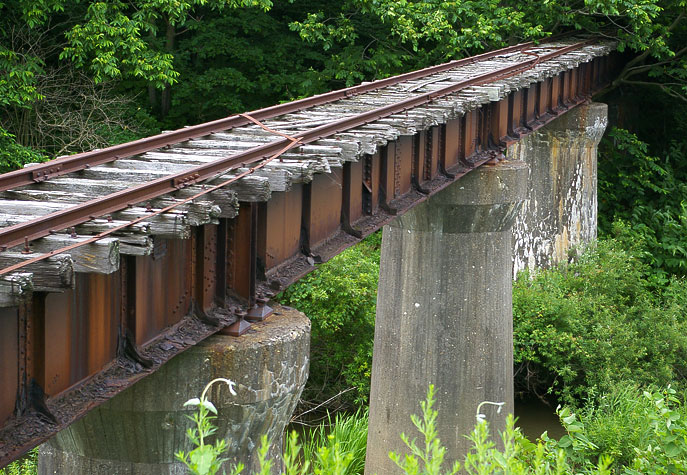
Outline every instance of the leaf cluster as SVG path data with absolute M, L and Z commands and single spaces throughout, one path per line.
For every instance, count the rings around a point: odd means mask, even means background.
M 222 439 L 216 440 L 214 444 L 209 444 L 205 443 L 205 439 L 213 435 L 217 429 L 213 422 L 216 417 L 217 411 L 211 403 L 205 399 L 201 400 L 197 399 L 197 411 L 188 417 L 195 425 L 187 429 L 186 434 L 190 442 L 196 447 L 188 453 L 180 451 L 175 454 L 176 459 L 184 463 L 193 475 L 215 475 L 227 459 L 221 456 L 227 448 L 226 440 Z M 191 399 L 186 405 L 193 402 Z
M 35 475 L 37 472 L 38 449 L 37 448 L 30 451 L 27 455 L 16 461 L 11 463 L 6 468 L 0 468 L 0 475 Z
M 401 439 L 411 452 L 403 456 L 393 452 L 388 455 L 392 461 L 408 475 L 450 475 L 457 474 L 460 469 L 460 462 L 455 462 L 449 471 L 442 471 L 446 450 L 442 445 L 438 437 L 437 424 L 438 412 L 433 409 L 434 401 L 434 386 L 430 384 L 426 400 L 421 402 L 422 417 L 411 415 L 411 421 L 423 438 L 425 443 L 420 447 L 416 444 L 416 439 L 411 439 L 405 433 L 401 433 Z
M 5 173 L 22 167 L 28 163 L 47 161 L 47 157 L 40 153 L 30 148 L 23 146 L 16 142 L 15 136 L 0 126 L 0 173 Z
M 642 257 L 657 273 L 665 278 L 668 274 L 687 275 L 687 196 L 687 168 L 683 158 L 687 149 L 684 143 L 673 141 L 661 157 L 650 153 L 648 144 L 629 131 L 614 127 L 609 132 L 601 145 L 599 165 L 599 200 L 600 230 L 603 235 L 614 236 L 629 242 L 637 242 L 644 245 L 646 252 Z

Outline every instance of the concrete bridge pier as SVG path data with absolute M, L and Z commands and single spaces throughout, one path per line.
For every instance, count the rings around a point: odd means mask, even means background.
M 199 397 L 207 382 L 219 376 L 236 381 L 236 396 L 231 396 L 226 385 L 215 384 L 209 395 L 219 414 L 214 422 L 218 429 L 216 435 L 227 440 L 229 460 L 224 466 L 228 474 L 233 463 L 243 462 L 246 467 L 245 474 L 257 471 L 257 450 L 262 435 L 266 434 L 271 442 L 270 458 L 275 461 L 273 473 L 280 473 L 283 430 L 292 414 L 308 376 L 310 323 L 303 313 L 278 307 L 273 315 L 263 322 L 254 324 L 251 332 L 238 338 L 220 335 L 214 335 L 170 360 L 157 371 L 97 408 L 40 447 L 38 474 L 103 475 L 164 475 L 188 473 L 184 465 L 175 459 L 174 452 L 193 449 L 184 432 L 193 424 L 185 417 L 194 411 L 183 407 L 184 402 L 193 397 Z
M 484 400 L 507 403 L 500 414 L 488 407 L 482 410 L 494 430 L 504 430 L 506 414 L 513 411 L 512 289 L 512 227 L 526 193 L 528 168 L 522 161 L 502 161 L 497 165 L 480 167 L 385 227 L 383 233 L 374 348 L 366 469 L 365 474 L 390 474 L 399 471 L 388 457 L 388 452 L 409 453 L 399 437 L 402 432 L 413 438 L 421 436 L 410 421 L 410 414 L 420 414 L 420 401 L 424 400 L 430 383 L 435 386 L 439 437 L 448 450 L 446 459 L 447 467 L 466 453 L 470 443 L 464 436 L 474 428 L 476 408 Z
M 526 268 L 532 271 L 538 268 L 547 267 L 567 259 L 570 248 L 588 243 L 596 238 L 597 226 L 597 148 L 608 123 L 608 108 L 606 104 L 593 102 L 580 105 L 566 112 L 540 129 L 522 138 L 508 148 L 507 155 L 510 159 L 525 161 L 529 165 L 528 194 L 514 227 L 514 273 Z

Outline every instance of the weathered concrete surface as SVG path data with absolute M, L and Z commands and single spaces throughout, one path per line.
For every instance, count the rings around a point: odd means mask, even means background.
M 597 147 L 607 125 L 607 104 L 592 103 L 580 105 L 509 147 L 507 154 L 510 159 L 524 161 L 529 165 L 528 194 L 513 230 L 514 277 L 518 271 L 527 268 L 531 270 L 565 260 L 569 249 L 574 246 L 586 243 L 596 238 L 597 220 Z
M 174 452 L 192 449 L 184 433 L 191 423 L 185 416 L 194 412 L 181 406 L 192 397 L 199 397 L 207 382 L 218 376 L 235 380 L 237 396 L 231 396 L 226 385 L 215 384 L 209 398 L 218 409 L 217 435 L 226 439 L 229 447 L 226 468 L 241 460 L 246 466 L 245 474 L 257 469 L 256 450 L 262 435 L 267 434 L 271 444 L 271 458 L 276 460 L 274 474 L 281 465 L 282 433 L 292 414 L 308 376 L 310 324 L 305 315 L 294 310 L 277 308 L 276 313 L 265 321 L 254 325 L 249 333 L 239 338 L 215 335 L 175 357 L 157 371 L 101 406 L 40 447 L 39 474 L 110 475 L 154 475 L 187 474 L 185 467 L 174 459 Z
M 499 415 L 489 408 L 484 411 L 495 430 L 505 428 L 505 414 L 513 411 L 512 285 L 511 228 L 526 192 L 527 164 L 514 161 L 479 168 L 385 227 L 383 233 L 373 360 L 369 431 L 365 473 L 382 475 L 399 472 L 388 456 L 389 451 L 408 453 L 399 436 L 403 432 L 412 438 L 420 436 L 410 421 L 410 414 L 420 414 L 420 401 L 424 400 L 430 383 L 435 385 L 440 439 L 447 448 L 447 463 L 462 458 L 469 444 L 463 436 L 473 430 L 477 405 L 484 400 L 506 402 L 505 410 Z

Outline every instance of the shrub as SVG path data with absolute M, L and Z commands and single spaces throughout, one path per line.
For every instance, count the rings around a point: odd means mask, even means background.
M 597 458 L 603 453 L 612 457 L 615 464 L 622 466 L 630 466 L 637 455 L 636 448 L 655 447 L 661 445 L 661 438 L 657 435 L 654 425 L 656 407 L 655 402 L 657 397 L 668 398 L 670 403 L 678 402 L 674 397 L 674 392 L 669 388 L 663 391 L 652 389 L 644 394 L 633 382 L 622 382 L 613 387 L 610 392 L 599 395 L 590 395 L 578 414 L 579 421 L 584 425 L 586 436 L 593 441 L 596 448 L 591 448 L 586 451 L 586 457 Z M 674 405 L 683 422 L 687 416 L 687 410 L 679 403 Z
M 562 418 L 563 423 L 572 435 L 557 442 L 543 434 L 542 439 L 535 444 L 529 441 L 515 425 L 515 420 L 511 414 L 507 416 L 505 431 L 499 434 L 502 442 L 502 450 L 496 447 L 489 434 L 489 424 L 479 412 L 479 405 L 476 426 L 468 437 L 473 444 L 462 464 L 455 462 L 450 469 L 444 471 L 444 458 L 446 449 L 441 444 L 436 431 L 436 421 L 439 414 L 433 408 L 433 388 L 431 384 L 426 399 L 421 405 L 422 417 L 412 416 L 413 423 L 423 437 L 423 442 L 419 446 L 405 434 L 400 435 L 411 453 L 403 456 L 391 452 L 390 457 L 403 471 L 407 475 L 450 475 L 461 473 L 480 475 L 498 474 L 537 475 L 561 475 L 565 473 L 609 475 L 611 460 L 604 455 L 595 463 L 588 459 L 576 455 L 586 447 L 595 445 L 588 441 L 583 433 L 583 426 L 573 415 Z
M 687 469 L 687 410 L 671 387 L 641 391 L 634 387 L 623 389 L 620 386 L 594 403 L 585 405 L 578 416 L 567 409 L 559 410 L 559 417 L 569 433 L 557 442 L 548 442 L 564 449 L 575 467 L 589 467 L 605 457 L 613 460 L 610 466 L 614 473 L 628 475 L 685 473 Z
M 491 474 L 591 474 L 608 475 L 612 473 L 627 475 L 685 473 L 687 469 L 687 411 L 676 396 L 676 391 L 669 386 L 662 390 L 645 391 L 638 399 L 639 389 L 617 389 L 598 406 L 587 405 L 580 417 L 565 407 L 557 412 L 568 434 L 557 441 L 543 434 L 536 444 L 527 440 L 516 426 L 512 414 L 507 417 L 506 430 L 500 434 L 503 449 L 497 448 L 489 436 L 488 422 L 479 419 L 469 438 L 473 444 L 462 465 L 463 473 L 484 475 Z M 433 395 L 431 386 L 426 400 L 422 405 L 423 419 L 413 416 L 413 423 L 424 437 L 424 444 L 417 445 L 405 436 L 401 436 L 412 453 L 403 457 L 392 453 L 392 458 L 406 474 L 438 475 L 442 473 L 459 473 L 457 463 L 449 472 L 441 472 L 445 450 L 439 442 L 435 428 L 437 412 L 432 409 Z M 630 437 L 615 439 L 608 436 L 619 431 L 631 432 Z M 635 422 L 643 425 L 637 428 L 630 427 Z M 609 451 L 619 456 L 614 460 Z
M 312 323 L 310 378 L 303 396 L 304 400 L 324 401 L 350 388 L 356 388 L 344 397 L 344 402 L 364 403 L 369 396 L 372 354 L 381 239 L 381 233 L 376 233 L 323 264 L 313 272 L 285 290 L 279 299 L 283 304 L 292 306 L 307 314 Z
M 615 240 L 599 242 L 572 262 L 553 269 L 540 271 L 532 275 L 524 273 L 517 278 L 513 290 L 515 382 L 518 390 L 542 395 L 550 391 L 567 403 L 578 403 L 591 391 L 598 393 L 610 390 L 616 382 L 631 380 L 640 385 L 656 384 L 666 385 L 674 381 L 683 387 L 687 352 L 687 323 L 683 317 L 687 310 L 687 282 L 678 278 L 670 279 L 663 289 L 657 290 L 645 264 L 629 251 L 623 249 Z
M 633 240 L 643 241 L 648 251 L 641 256 L 644 261 L 652 266 L 653 270 L 662 275 L 687 275 L 687 221 L 687 166 L 684 159 L 687 149 L 685 143 L 671 142 L 661 157 L 650 154 L 649 145 L 627 130 L 613 127 L 602 141 L 599 150 L 598 174 L 599 178 L 599 232 L 602 237 L 613 236 L 616 232 L 615 224 L 621 221 Z
M 45 161 L 48 159 L 44 155 L 28 147 L 23 146 L 15 141 L 15 136 L 10 133 L 6 130 L 0 127 L 0 173 L 4 173 L 21 168 L 28 163 Z
M 38 448 L 32 450 L 24 457 L 10 464 L 4 469 L 0 468 L 0 475 L 35 475 L 37 472 L 37 468 Z

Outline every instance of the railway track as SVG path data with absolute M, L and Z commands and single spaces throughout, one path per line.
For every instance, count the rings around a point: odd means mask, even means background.
M 477 107 L 502 97 L 515 87 L 527 87 L 549 72 L 571 68 L 608 48 L 589 41 L 561 41 L 540 45 L 524 44 L 382 80 L 167 133 L 110 148 L 64 157 L 0 176 L 0 190 L 4 190 L 0 204 L 0 250 L 20 245 L 25 253 L 29 242 L 115 212 L 133 219 L 118 219 L 96 234 L 101 238 L 126 230 L 126 223 L 138 224 L 151 217 L 187 204 L 211 192 L 194 188 L 195 193 L 181 195 L 177 202 L 163 200 L 152 213 L 149 201 L 208 180 L 214 191 L 220 191 L 219 183 L 230 184 L 239 179 L 228 175 L 247 176 L 244 169 L 267 159 L 279 157 L 278 161 L 261 165 L 252 175 L 285 183 L 272 189 L 281 192 L 291 177 L 307 181 L 311 173 L 325 172 L 359 156 L 360 146 L 340 135 L 351 133 L 392 139 L 413 128 L 398 127 L 410 114 L 421 122 L 435 111 L 441 117 L 451 102 L 462 101 Z M 30 264 L 17 262 L 0 270 L 0 275 L 6 275 Z M 74 244 L 50 249 L 55 254 L 79 247 Z M 88 192 L 79 193 L 78 178 L 83 178 Z M 423 106 L 422 117 L 414 110 Z M 143 203 L 143 209 L 137 209 L 136 203 Z M 497 143 L 502 138 L 490 138 Z
M 324 261 L 477 167 L 503 158 L 504 147 L 583 101 L 610 80 L 614 68 L 613 43 L 596 39 L 572 38 L 524 44 L 374 82 L 173 131 L 128 143 L 36 164 L 0 177 L 0 467 L 155 369 L 181 351 L 223 328 L 236 336 L 247 330 L 247 320 L 261 319 L 268 310 L 264 301 Z M 51 411 L 48 424 L 39 407 Z M 34 394 L 44 395 L 37 405 Z

